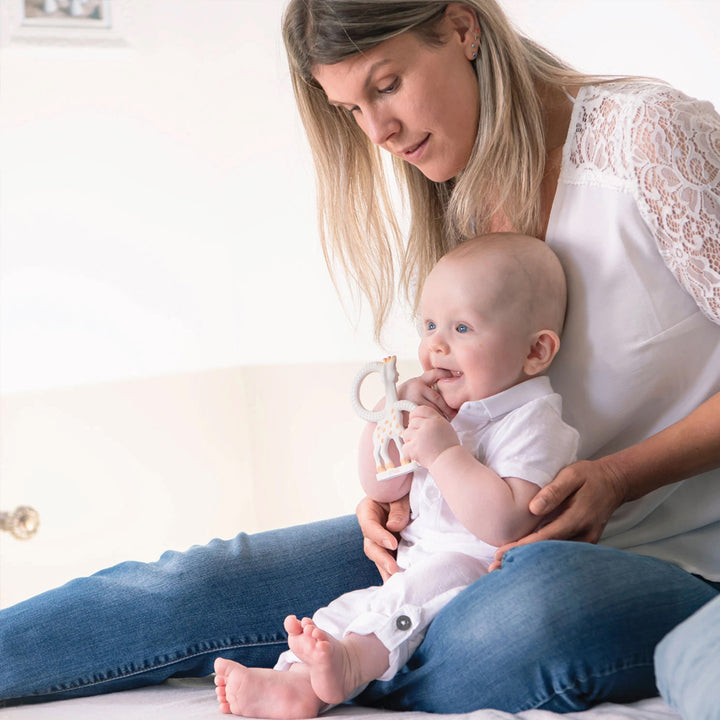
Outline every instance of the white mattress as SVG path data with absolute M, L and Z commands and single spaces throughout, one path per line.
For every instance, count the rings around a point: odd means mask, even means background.
M 2 720 L 171 720 L 217 720 L 221 717 L 216 700 L 212 679 L 194 679 L 171 680 L 159 686 L 94 697 L 2 709 Z M 471 713 L 452 715 L 442 715 L 419 712 L 402 712 L 402 720 L 439 720 L 446 719 L 487 720 L 606 720 L 681 720 L 680 716 L 658 697 L 626 705 L 605 703 L 587 711 L 561 715 L 541 710 L 530 710 L 514 715 L 495 710 L 479 710 Z M 347 706 L 333 709 L 322 717 L 358 720 L 393 720 L 401 714 L 395 712 Z

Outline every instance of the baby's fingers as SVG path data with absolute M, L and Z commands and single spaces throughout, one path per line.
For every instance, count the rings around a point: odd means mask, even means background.
M 418 405 L 415 409 L 410 412 L 409 418 L 410 424 L 416 419 L 420 421 L 427 419 L 440 417 L 441 415 L 436 409 L 427 405 Z

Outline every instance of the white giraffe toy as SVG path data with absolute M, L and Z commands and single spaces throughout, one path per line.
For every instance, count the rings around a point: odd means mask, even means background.
M 417 405 L 409 400 L 399 400 L 396 387 L 398 376 L 396 365 L 396 356 L 385 357 L 382 362 L 371 362 L 364 366 L 357 375 L 354 383 L 352 400 L 355 412 L 365 421 L 377 423 L 373 436 L 374 455 L 377 467 L 377 480 L 386 480 L 410 473 L 421 466 L 417 462 L 408 460 L 404 455 L 402 435 L 404 430 L 402 411 L 412 411 Z M 385 407 L 373 412 L 364 407 L 360 399 L 360 387 L 364 379 L 375 371 L 381 374 L 385 390 Z M 388 453 L 390 440 L 394 442 L 400 454 L 401 465 L 396 468 Z

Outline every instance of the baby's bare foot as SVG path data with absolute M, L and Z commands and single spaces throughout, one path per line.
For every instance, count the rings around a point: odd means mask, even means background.
M 285 628 L 288 633 L 288 643 L 290 648 L 309 670 L 311 685 L 318 698 L 326 703 L 340 703 L 350 696 L 362 683 L 359 678 L 359 668 L 352 660 L 345 645 L 320 629 L 308 617 L 300 621 L 294 616 L 289 616 L 285 621 Z
M 314 691 L 307 672 L 285 672 L 259 668 L 249 668 L 230 660 L 218 658 L 214 664 L 216 692 L 221 712 L 247 717 L 262 717 L 277 720 L 293 720 L 316 717 L 324 706 Z

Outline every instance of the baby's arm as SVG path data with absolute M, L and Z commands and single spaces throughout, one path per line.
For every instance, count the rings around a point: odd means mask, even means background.
M 527 505 L 540 488 L 534 483 L 514 477 L 503 478 L 474 457 L 470 451 L 460 445 L 457 434 L 448 421 L 431 408 L 420 406 L 410 414 L 410 422 L 405 434 L 405 451 L 408 457 L 427 467 L 448 505 L 460 522 L 472 533 L 488 544 L 498 546 L 522 537 L 536 527 L 539 519 L 530 513 Z

